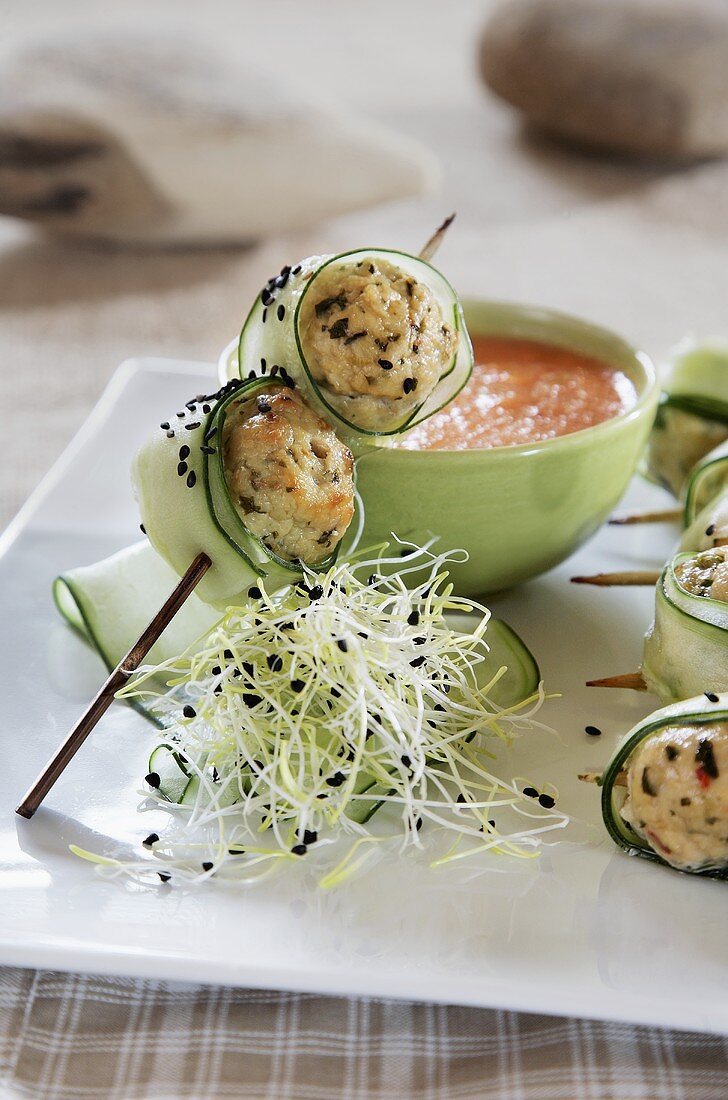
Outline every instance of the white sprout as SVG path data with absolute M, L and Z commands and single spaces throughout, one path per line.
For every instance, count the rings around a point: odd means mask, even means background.
M 399 543 L 402 551 L 336 564 L 323 576 L 308 571 L 300 584 L 271 596 L 265 590 L 247 606 L 230 608 L 198 647 L 159 666 L 141 668 L 119 695 L 151 702 L 165 724 L 169 758 L 187 788 L 181 805 L 165 800 L 165 785 L 148 795 L 143 806 L 170 811 L 170 824 L 145 858 L 131 863 L 90 856 L 104 874 L 126 874 L 147 882 L 161 872 L 176 881 L 203 881 L 210 877 L 243 882 L 308 853 L 327 855 L 327 841 L 348 833 L 354 844 L 333 868 L 324 864 L 320 885 L 330 888 L 355 871 L 367 858 L 367 842 L 397 841 L 403 847 L 422 847 L 420 829 L 435 826 L 455 835 L 452 846 L 432 862 L 434 866 L 486 850 L 513 856 L 534 855 L 543 833 L 566 825 L 566 815 L 525 798 L 516 780 L 505 781 L 490 772 L 488 745 L 495 739 L 508 743 L 522 730 L 546 729 L 532 719 L 543 699 L 542 689 L 512 708 L 498 708 L 487 696 L 505 669 L 478 676 L 487 655 L 488 610 L 478 603 L 454 596 L 446 565 L 463 557 Z M 445 612 L 475 612 L 471 634 L 452 628 Z M 509 831 L 497 823 L 504 809 L 516 812 L 523 824 Z M 374 835 L 369 818 L 377 813 L 385 835 Z

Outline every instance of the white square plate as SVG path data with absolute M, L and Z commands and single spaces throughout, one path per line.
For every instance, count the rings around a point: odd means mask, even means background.
M 587 678 L 632 670 L 639 665 L 642 635 L 651 618 L 652 590 L 594 590 L 567 583 L 572 573 L 660 565 L 676 535 L 667 527 L 603 529 L 572 561 L 490 604 L 519 631 L 537 656 L 549 690 L 562 693 L 541 714 L 559 735 L 537 734 L 523 740 L 507 766 L 535 781 L 555 783 L 573 823 L 536 860 L 512 862 L 486 855 L 434 871 L 420 855 L 385 859 L 361 877 L 325 894 L 305 861 L 249 889 L 143 887 L 102 879 L 67 849 L 70 842 L 95 851 L 137 851 L 149 825 L 136 811 L 137 794 L 155 732 L 138 715 L 120 704 L 112 708 L 31 822 L 16 818 L 13 808 L 102 678 L 102 664 L 59 619 L 50 597 L 51 580 L 59 571 L 101 558 L 138 537 L 138 521 L 127 475 L 132 454 L 148 430 L 193 393 L 210 386 L 212 367 L 147 359 L 122 366 L 88 423 L 2 539 L 0 565 L 0 656 L 4 685 L 0 785 L 3 827 L 0 884 L 0 963 L 264 987 L 409 998 L 614 1019 L 721 1032 L 728 1031 L 726 885 L 675 873 L 616 851 L 601 827 L 597 791 L 577 782 L 578 771 L 601 768 L 621 734 L 657 703 L 643 695 L 584 688 Z M 664 494 L 636 480 L 627 498 L 629 506 L 665 505 Z M 603 729 L 600 739 L 585 735 L 587 723 Z

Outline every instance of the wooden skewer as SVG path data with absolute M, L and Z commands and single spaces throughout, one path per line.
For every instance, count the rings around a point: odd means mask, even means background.
M 586 584 L 605 587 L 618 586 L 654 586 L 659 579 L 660 573 L 656 571 L 622 571 L 624 572 L 601 573 L 590 575 L 572 577 L 571 582 L 577 584 Z
M 646 523 L 667 522 L 681 521 L 683 514 L 682 509 L 667 509 L 652 511 L 627 513 L 615 515 L 608 520 L 608 525 L 629 525 Z
M 200 553 L 194 560 L 164 604 L 110 675 L 84 713 L 72 729 L 64 742 L 28 791 L 16 811 L 22 817 L 30 819 L 57 780 L 113 701 L 116 693 L 139 666 L 211 565 L 211 559 L 204 553 Z
M 586 686 L 594 687 L 623 688 L 638 691 L 647 691 L 648 689 L 641 672 L 635 672 L 596 680 L 588 681 Z
M 432 259 L 440 246 L 445 235 L 456 216 L 455 212 L 445 219 L 432 236 L 428 240 L 420 252 L 418 257 L 427 262 Z
M 603 777 L 602 773 L 590 772 L 585 773 L 581 773 L 577 776 L 580 781 L 593 784 L 597 784 L 601 786 Z M 614 779 L 614 786 L 628 787 L 628 777 L 626 771 L 620 771 Z

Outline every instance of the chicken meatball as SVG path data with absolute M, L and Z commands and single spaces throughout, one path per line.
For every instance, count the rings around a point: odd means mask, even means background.
M 297 392 L 285 387 L 273 387 L 260 392 L 254 397 L 232 403 L 225 417 L 222 435 L 224 472 L 232 503 L 248 529 L 281 558 L 313 564 L 326 558 L 340 542 L 352 519 L 354 508 L 353 456 L 325 421 L 314 413 Z
M 687 871 L 728 865 L 728 723 L 717 723 L 668 727 L 658 734 L 645 740 L 633 754 L 628 767 L 628 797 L 621 809 L 621 815 L 655 852 L 674 867 Z
M 440 378 L 447 372 L 457 349 L 459 335 L 452 317 L 445 317 L 437 299 L 427 286 L 389 261 L 374 258 L 328 264 L 313 281 L 302 302 L 299 331 L 303 353 L 312 376 L 336 409 L 358 427 L 381 431 L 405 420 L 432 392 Z
M 675 568 L 675 574 L 681 587 L 691 594 L 719 601 L 728 602 L 728 546 L 718 546 L 712 549 L 705 550 L 682 562 Z

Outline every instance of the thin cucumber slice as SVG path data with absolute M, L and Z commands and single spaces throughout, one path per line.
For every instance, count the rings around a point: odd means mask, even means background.
M 257 377 L 244 382 L 232 381 L 216 395 L 200 398 L 183 418 L 171 418 L 169 429 L 160 427 L 138 452 L 133 465 L 132 478 L 146 532 L 154 548 L 181 576 L 200 552 L 205 552 L 213 563 L 195 589 L 203 601 L 219 608 L 246 602 L 248 587 L 262 577 L 271 591 L 294 581 L 303 574 L 300 562 L 281 559 L 247 528 L 232 504 L 226 484 L 220 445 L 225 415 L 232 402 L 250 398 L 281 382 L 269 377 Z M 326 569 L 334 562 L 338 549 L 311 568 Z
M 159 784 L 157 790 L 160 796 L 172 803 L 181 804 L 185 801 L 185 795 L 192 782 L 191 776 L 185 769 L 182 761 L 172 744 L 162 743 L 155 747 L 149 758 L 148 765 L 148 771 L 159 776 Z
M 645 638 L 642 671 L 647 687 L 666 704 L 690 698 L 708 690 L 717 693 L 728 690 L 728 604 L 688 593 L 679 584 L 675 575 L 676 566 L 693 555 L 683 552 L 668 562 L 656 586 L 655 616 L 653 624 Z
M 678 724 L 711 724 L 728 721 L 728 694 L 719 695 L 717 702 L 708 700 L 704 694 L 665 707 L 649 715 L 630 730 L 605 769 L 601 783 L 601 807 L 603 820 L 609 834 L 615 843 L 627 851 L 663 865 L 669 866 L 622 817 L 620 811 L 626 797 L 626 789 L 616 783 L 617 778 L 628 766 L 631 757 L 640 744 L 666 727 Z M 728 881 L 728 868 L 712 868 L 703 870 L 684 872 Z
M 53 598 L 62 616 L 99 654 L 108 670 L 115 668 L 177 584 L 178 577 L 148 542 L 139 542 L 99 562 L 62 573 L 53 583 Z M 204 603 L 193 592 L 151 650 L 146 661 L 155 665 L 175 657 L 210 631 L 220 614 Z M 134 701 L 132 705 L 157 725 L 162 724 L 142 702 Z
M 452 400 L 467 382 L 472 371 L 473 355 L 459 300 L 447 280 L 429 263 L 403 252 L 383 249 L 364 249 L 332 256 L 312 256 L 292 270 L 286 269 L 263 290 L 246 319 L 239 339 L 237 372 L 240 378 L 251 378 L 264 364 L 284 369 L 302 389 L 309 402 L 335 425 L 341 436 L 355 449 L 400 433 L 430 416 Z M 401 414 L 387 413 L 388 421 L 372 426 L 357 419 L 356 399 L 334 394 L 315 379 L 307 361 L 300 330 L 301 310 L 307 294 L 315 287 L 318 276 L 332 264 L 355 264 L 378 259 L 394 264 L 405 273 L 428 287 L 440 306 L 445 322 L 452 325 L 459 337 L 457 350 L 443 370 L 433 391 L 419 404 L 407 405 Z
M 728 488 L 728 440 L 707 453 L 693 468 L 686 484 L 684 510 L 684 524 L 687 528 L 694 522 L 699 512 L 718 496 L 723 490 Z

